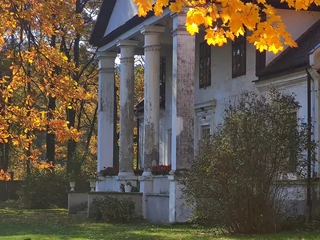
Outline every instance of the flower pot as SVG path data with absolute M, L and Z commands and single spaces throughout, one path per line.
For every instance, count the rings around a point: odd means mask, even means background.
M 125 188 L 125 192 L 131 192 L 132 190 L 132 186 L 128 185 L 130 186 L 126 185 L 123 187 Z
M 71 187 L 70 191 L 72 192 L 76 190 L 74 189 L 75 187 L 75 182 L 73 181 L 70 182 L 70 189 Z
M 94 192 L 95 191 L 96 183 L 95 179 L 94 181 L 92 181 L 94 180 L 90 181 L 90 186 L 91 190 L 89 191 Z

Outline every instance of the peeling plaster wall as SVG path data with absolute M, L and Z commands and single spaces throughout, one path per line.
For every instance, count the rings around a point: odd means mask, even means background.
M 203 40 L 203 36 L 202 34 L 196 37 L 196 62 L 195 85 L 195 105 L 200 104 L 205 102 L 209 102 L 215 99 L 217 104 L 215 108 L 215 115 L 213 121 L 215 123 L 220 123 L 222 111 L 226 103 L 234 96 L 239 94 L 243 90 L 255 90 L 254 82 L 253 84 L 252 81 L 258 79 L 255 75 L 255 50 L 253 45 L 247 43 L 246 52 L 246 75 L 235 78 L 232 78 L 232 46 L 230 41 L 222 47 L 211 47 L 211 86 L 206 88 L 199 89 L 199 45 Z
M 203 34 L 199 34 L 196 38 L 196 59 L 195 94 L 195 105 L 216 100 L 216 105 L 214 112 L 213 120 L 214 124 L 221 122 L 224 107 L 230 100 L 234 101 L 235 97 L 244 90 L 250 90 L 257 91 L 256 84 L 251 82 L 258 79 L 255 74 L 255 57 L 256 59 L 255 47 L 251 44 L 247 42 L 246 49 L 246 75 L 235 78 L 232 78 L 232 55 L 232 46 L 230 41 L 222 47 L 211 47 L 211 86 L 204 89 L 199 89 L 199 45 L 203 40 Z M 320 13 L 300 12 L 290 11 L 291 15 L 289 17 L 289 10 L 279 10 L 286 24 L 291 21 L 288 25 L 288 29 L 296 39 L 299 36 L 318 19 L 320 18 Z M 297 99 L 300 103 L 302 107 L 298 113 L 298 117 L 306 120 L 307 116 L 307 105 L 306 78 L 304 83 L 289 84 L 287 87 L 283 86 L 288 92 L 297 94 Z M 281 80 L 287 78 L 291 81 L 295 81 L 295 79 L 299 73 L 295 73 L 291 76 L 278 78 Z M 313 119 L 315 120 L 316 101 L 312 100 L 313 104 Z M 280 80 L 272 79 L 267 82 L 271 83 Z M 312 97 L 314 100 L 316 93 L 313 93 Z M 272 54 L 274 59 L 277 56 Z M 296 25 L 301 26 L 299 29 Z M 297 18 L 292 18 L 297 16 Z

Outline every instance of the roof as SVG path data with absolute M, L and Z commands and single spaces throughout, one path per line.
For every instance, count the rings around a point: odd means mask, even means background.
M 263 79 L 281 75 L 286 74 L 290 72 L 303 69 L 307 67 L 309 63 L 309 53 L 319 44 L 320 40 L 320 20 L 319 20 L 314 24 L 303 34 L 296 40 L 298 47 L 296 48 L 291 48 L 289 47 L 282 53 L 277 57 L 264 69 L 258 74 L 259 79 Z
M 103 0 L 98 16 L 97 20 L 91 35 L 89 42 L 91 44 L 98 47 L 102 46 L 114 40 L 127 31 L 151 17 L 155 15 L 153 11 L 148 12 L 147 17 L 140 17 L 137 15 L 132 18 L 110 33 L 104 36 L 105 31 L 107 27 L 117 0 Z M 280 3 L 279 0 L 267 0 L 267 2 L 276 8 L 281 9 L 288 9 L 288 5 L 285 3 Z M 320 11 L 320 7 L 313 3 L 308 10 L 311 11 Z M 251 0 L 243 0 L 243 2 L 251 2 Z
M 137 104 L 136 104 L 135 108 L 137 112 L 143 112 L 144 110 L 144 99 L 143 99 Z
M 96 23 L 91 34 L 89 42 L 92 46 L 100 47 L 114 40 L 124 33 L 151 17 L 154 16 L 154 12 L 150 11 L 146 17 L 140 17 L 136 15 L 132 18 L 105 36 L 104 35 L 105 31 L 107 27 L 117 0 L 104 0 L 101 6 Z
M 89 43 L 95 46 L 96 46 L 100 39 L 102 39 L 105 31 L 107 27 L 115 5 L 116 4 L 116 0 L 104 0 L 102 3 L 96 22 L 90 37 Z

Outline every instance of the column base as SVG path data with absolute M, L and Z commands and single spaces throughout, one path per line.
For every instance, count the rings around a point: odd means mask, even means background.
M 152 177 L 153 175 L 151 172 L 147 171 L 148 172 L 144 171 L 142 174 L 143 177 Z
M 129 171 L 127 172 L 120 172 L 118 173 L 118 177 L 122 178 L 126 178 L 135 177 L 135 176 L 133 171 Z
M 152 193 L 153 191 L 153 176 L 152 174 L 149 176 L 141 176 L 138 178 L 140 182 L 140 192 L 142 192 L 143 193 L 142 198 L 142 215 L 144 219 L 148 219 L 147 206 L 147 198 L 146 194 Z
M 170 183 L 169 188 L 169 222 L 172 223 L 183 223 L 188 221 L 191 220 L 192 216 L 192 207 L 188 205 L 187 206 L 186 200 L 183 194 L 182 190 L 184 186 L 181 182 L 181 180 L 179 181 L 176 176 L 172 175 L 169 175 L 168 178 Z

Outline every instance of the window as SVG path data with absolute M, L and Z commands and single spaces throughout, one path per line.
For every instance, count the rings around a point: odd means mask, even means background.
M 201 140 L 208 139 L 210 136 L 210 125 L 204 125 L 202 126 L 201 127 L 201 133 L 200 131 L 201 135 Z
M 166 58 L 167 57 L 163 56 L 161 57 L 160 58 L 160 106 L 161 108 L 165 108 L 165 90 L 166 90 L 165 86 L 166 78 Z
M 246 74 L 246 37 L 244 36 L 238 36 L 240 37 L 236 37 L 234 41 L 232 43 L 232 78 L 238 77 Z
M 171 160 L 172 146 L 172 131 L 173 130 L 169 129 L 167 135 L 168 140 L 167 141 L 167 165 L 171 164 Z
M 266 64 L 266 51 L 261 52 L 258 50 L 256 50 L 256 75 L 257 75 L 265 68 Z
M 205 40 L 204 42 L 200 43 L 199 56 L 199 88 L 205 88 L 209 86 L 211 86 L 211 48 L 207 43 Z
M 256 75 L 258 76 L 259 73 L 265 68 L 266 64 L 266 51 L 261 52 L 258 50 L 256 50 Z M 265 13 L 261 11 L 260 14 L 261 22 L 267 21 L 266 20 L 266 15 Z

